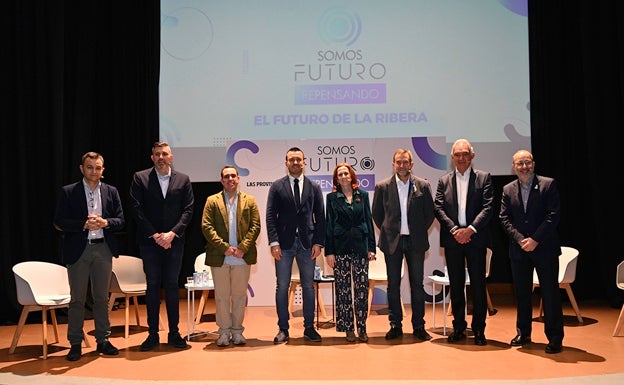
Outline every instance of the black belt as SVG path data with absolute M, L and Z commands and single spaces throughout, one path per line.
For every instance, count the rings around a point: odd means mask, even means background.
M 97 244 L 102 243 L 104 242 L 104 238 L 97 238 L 93 239 L 88 239 L 87 242 L 89 244 Z

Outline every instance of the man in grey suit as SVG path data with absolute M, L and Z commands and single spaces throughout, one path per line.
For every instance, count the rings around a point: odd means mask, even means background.
M 137 225 L 137 234 L 139 247 L 147 282 L 146 301 L 149 335 L 140 347 L 140 351 L 150 351 L 159 345 L 159 317 L 161 284 L 164 289 L 169 330 L 167 344 L 177 348 L 187 348 L 187 343 L 180 335 L 178 326 L 179 320 L 179 304 L 178 281 L 184 250 L 184 237 L 186 228 L 192 219 L 194 199 L 191 182 L 188 176 L 172 168 L 173 154 L 168 144 L 164 142 L 157 142 L 153 144 L 151 159 L 155 166 L 134 174 L 130 190 L 130 200 Z
M 403 336 L 402 323 L 403 317 L 400 298 L 401 270 L 404 257 L 407 264 L 411 294 L 412 324 L 414 336 L 424 342 L 432 338 L 424 328 L 425 296 L 423 285 L 425 251 L 429 250 L 428 230 L 434 219 L 433 199 L 430 186 L 427 180 L 418 177 L 410 173 L 414 165 L 411 152 L 405 149 L 397 149 L 393 156 L 394 175 L 378 183 L 375 187 L 372 209 L 372 217 L 380 232 L 378 241 L 380 250 L 384 253 L 388 278 L 387 293 L 389 308 L 390 329 L 385 336 L 388 341 Z
M 315 292 L 313 286 L 315 259 L 320 256 L 324 246 L 325 226 L 324 199 L 320 186 L 304 176 L 305 159 L 303 151 L 295 146 L 287 151 L 285 164 L 288 170 L 288 175 L 272 183 L 268 195 L 266 215 L 266 225 L 271 253 L 275 261 L 277 283 L 276 290 L 276 306 L 279 331 L 274 340 L 275 345 L 289 341 L 289 325 L 288 292 L 290 285 L 293 261 L 296 259 L 300 274 L 303 302 L 304 328 L 304 339 L 313 342 L 321 342 L 321 337 L 314 327 Z
M 531 342 L 532 320 L 532 304 L 531 300 L 533 277 L 533 268 L 538 274 L 544 310 L 544 329 L 548 342 L 544 352 L 552 354 L 561 352 L 564 333 L 562 306 L 558 281 L 560 246 L 557 229 L 560 218 L 560 203 L 558 190 L 554 179 L 534 174 L 534 163 L 532 154 L 526 150 L 519 150 L 513 155 L 512 165 L 518 179 L 504 186 L 499 217 L 502 225 L 509 238 L 509 252 L 514 289 L 517 306 L 517 317 L 516 322 L 517 334 L 511 341 L 511 346 L 522 346 Z
M 444 249 L 450 287 L 454 330 L 448 337 L 448 342 L 457 342 L 465 339 L 466 322 L 464 290 L 466 279 L 465 267 L 468 271 L 473 301 L 472 329 L 474 336 L 474 343 L 481 346 L 486 345 L 487 341 L 484 333 L 486 321 L 487 301 L 485 270 L 486 249 L 490 244 L 489 224 L 492 216 L 493 191 L 490 173 L 472 168 L 472 160 L 476 155 L 470 142 L 465 139 L 457 139 L 451 148 L 451 156 L 455 169 L 439 178 L 434 205 L 435 214 L 440 224 L 440 244 Z

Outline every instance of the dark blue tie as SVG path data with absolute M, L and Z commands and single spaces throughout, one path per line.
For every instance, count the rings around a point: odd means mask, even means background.
M 294 180 L 294 196 L 296 208 L 299 209 L 300 207 L 300 197 L 299 180 L 300 179 L 296 178 Z

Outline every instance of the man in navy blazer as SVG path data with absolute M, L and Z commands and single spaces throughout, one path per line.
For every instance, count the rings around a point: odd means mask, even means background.
M 413 175 L 411 171 L 414 164 L 411 152 L 405 149 L 398 149 L 394 152 L 392 165 L 395 173 L 375 186 L 372 208 L 372 218 L 380 231 L 378 243 L 380 249 L 384 254 L 388 279 L 387 291 L 390 329 L 384 337 L 389 341 L 403 336 L 402 323 L 403 316 L 400 297 L 401 273 L 404 257 L 407 264 L 411 295 L 412 319 L 413 335 L 424 342 L 432 338 L 424 328 L 425 294 L 423 285 L 425 252 L 429 249 L 428 230 L 434 220 L 433 199 L 430 186 L 427 180 Z
M 470 142 L 465 139 L 457 139 L 451 149 L 451 156 L 455 169 L 439 178 L 434 205 L 435 214 L 440 224 L 440 246 L 444 247 L 446 264 L 450 286 L 454 331 L 447 338 L 449 342 L 457 342 L 465 339 L 466 322 L 464 290 L 466 279 L 465 269 L 467 268 L 470 281 L 473 303 L 473 311 L 471 327 L 474 335 L 474 343 L 481 346 L 486 345 L 487 341 L 484 332 L 486 324 L 487 301 L 485 269 L 486 248 L 490 246 L 489 224 L 492 216 L 493 191 L 490 173 L 472 168 L 472 160 L 476 155 Z
M 266 224 L 271 253 L 275 261 L 277 282 L 276 293 L 276 306 L 279 331 L 274 340 L 275 344 L 288 342 L 289 336 L 288 292 L 290 285 L 293 261 L 296 259 L 300 274 L 303 300 L 304 329 L 304 339 L 314 342 L 321 342 L 321 337 L 314 327 L 315 294 L 313 284 L 315 261 L 320 255 L 324 246 L 325 226 L 324 200 L 320 187 L 304 176 L 305 158 L 302 150 L 293 146 L 287 151 L 285 164 L 288 170 L 288 175 L 272 183 L 268 195 L 266 215 Z
M 560 246 L 557 229 L 560 218 L 560 203 L 558 190 L 554 179 L 534 174 L 534 162 L 532 154 L 526 150 L 519 150 L 513 156 L 513 167 L 518 179 L 504 186 L 499 217 L 502 225 L 509 238 L 509 252 L 517 309 L 517 317 L 516 322 L 517 334 L 511 342 L 511 346 L 521 346 L 531 342 L 532 320 L 532 304 L 531 299 L 533 279 L 533 268 L 537 272 L 544 310 L 544 329 L 548 342 L 545 351 L 550 354 L 561 352 L 564 333 L 562 306 L 558 281 Z
M 66 359 L 74 362 L 81 358 L 81 344 L 84 338 L 83 329 L 86 297 L 89 283 L 91 283 L 97 352 L 106 355 L 118 355 L 118 350 L 108 340 L 110 333 L 110 324 L 108 306 L 108 298 L 113 256 L 118 257 L 118 248 L 114 232 L 121 230 L 125 223 L 120 197 L 117 188 L 100 181 L 103 176 L 104 162 L 103 156 L 95 152 L 88 152 L 82 156 L 80 167 L 83 177 L 81 181 L 62 187 L 54 219 L 54 227 L 62 232 L 62 251 L 63 263 L 67 266 L 70 288 L 71 300 L 69 305 L 67 337 L 71 346 Z
M 137 224 L 137 234 L 139 247 L 147 282 L 146 301 L 149 335 L 140 347 L 141 351 L 153 350 L 160 342 L 158 333 L 159 329 L 160 293 L 161 284 L 164 289 L 168 324 L 168 344 L 177 348 L 185 348 L 189 345 L 179 334 L 179 305 L 178 282 L 184 250 L 184 241 L 185 231 L 192 218 L 194 199 L 190 177 L 172 168 L 173 154 L 168 144 L 164 142 L 157 142 L 153 144 L 151 159 L 155 166 L 134 174 L 130 190 L 130 197 L 134 218 Z

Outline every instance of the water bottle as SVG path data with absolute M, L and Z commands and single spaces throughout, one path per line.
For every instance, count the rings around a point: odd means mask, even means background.
M 321 280 L 322 276 L 322 272 L 320 266 L 316 265 L 315 264 L 314 275 L 314 280 Z
M 209 282 L 209 275 L 207 270 L 202 270 L 202 286 L 208 286 Z
M 202 278 L 200 273 L 196 271 L 193 275 L 194 279 L 194 286 L 201 286 L 202 284 Z

